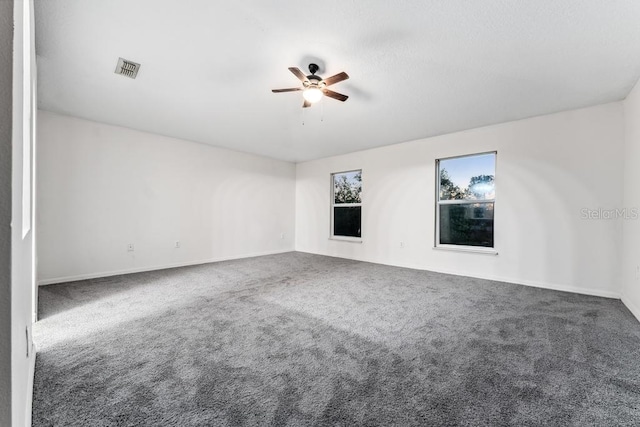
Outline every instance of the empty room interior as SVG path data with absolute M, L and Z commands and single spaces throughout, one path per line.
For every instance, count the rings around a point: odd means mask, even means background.
M 0 279 L 0 426 L 640 426 L 640 24 L 640 2 L 632 0 L 343 2 L 160 0 L 0 0 Z

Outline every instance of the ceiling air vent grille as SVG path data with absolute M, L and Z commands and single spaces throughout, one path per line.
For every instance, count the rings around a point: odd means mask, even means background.
M 120 74 L 130 78 L 135 79 L 140 68 L 140 64 L 121 58 L 119 58 L 117 66 L 115 72 L 116 74 Z

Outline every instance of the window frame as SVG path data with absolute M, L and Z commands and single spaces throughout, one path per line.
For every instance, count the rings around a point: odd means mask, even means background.
M 497 188 L 496 180 L 498 165 L 497 154 L 497 150 L 482 152 L 438 158 L 435 161 L 435 179 L 436 183 L 435 202 L 435 218 L 434 241 L 434 249 L 463 252 L 479 253 L 493 255 L 498 255 L 495 236 L 496 235 L 495 216 L 497 197 L 497 191 L 494 190 L 496 194 L 493 199 L 468 199 L 440 200 L 440 188 L 441 184 L 440 175 L 440 162 L 446 160 L 494 154 L 494 188 Z M 494 238 L 492 247 L 463 245 L 449 244 L 440 244 L 440 205 L 447 205 L 482 204 L 480 203 L 492 203 L 494 213 L 493 222 L 494 220 L 493 228 Z
M 334 177 L 337 175 L 356 172 L 360 172 L 362 183 L 363 169 L 352 169 L 330 173 L 330 225 L 329 240 L 337 240 L 358 243 L 362 243 L 362 235 L 364 234 L 362 228 L 362 199 L 360 203 L 335 203 L 335 184 Z M 360 228 L 360 237 L 336 235 L 334 233 L 334 217 L 335 207 L 360 207 L 361 211 Z M 362 194 L 362 187 L 361 192 Z

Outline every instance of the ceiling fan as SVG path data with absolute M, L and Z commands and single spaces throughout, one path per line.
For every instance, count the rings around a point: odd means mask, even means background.
M 317 64 L 311 63 L 309 66 L 310 75 L 305 75 L 298 67 L 289 67 L 289 69 L 302 83 L 302 87 L 282 89 L 273 89 L 272 92 L 277 93 L 299 91 L 303 91 L 304 102 L 302 107 L 306 108 L 310 106 L 321 99 L 323 95 L 343 102 L 347 100 L 348 96 L 327 89 L 327 87 L 347 79 L 350 77 L 344 72 L 340 73 L 327 78 L 323 79 L 315 74 L 320 68 Z

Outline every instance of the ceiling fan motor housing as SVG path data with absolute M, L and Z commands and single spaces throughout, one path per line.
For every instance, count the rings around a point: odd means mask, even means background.
M 310 63 L 308 68 L 311 73 L 310 75 L 306 76 L 307 77 L 307 81 L 303 83 L 304 87 L 319 87 L 324 86 L 322 78 L 314 74 L 319 70 L 319 65 L 312 63 Z

